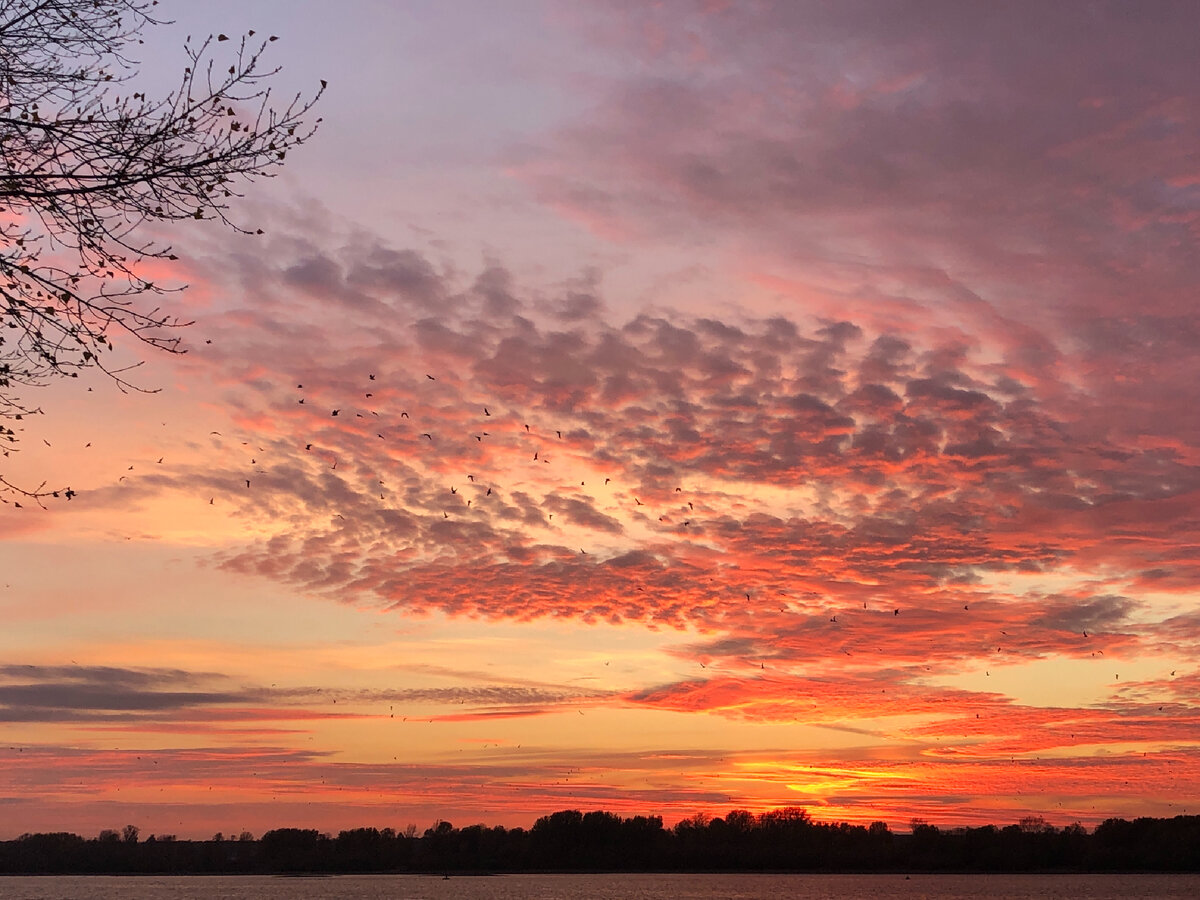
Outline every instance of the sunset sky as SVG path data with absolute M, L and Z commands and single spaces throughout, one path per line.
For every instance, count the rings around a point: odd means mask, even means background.
M 135 379 L 158 394 L 123 394 L 102 378 L 46 387 L 0 474 L 14 482 L 72 487 L 75 499 L 0 508 L 0 836 L 123 827 L 196 838 L 279 827 L 526 825 L 566 807 L 665 818 L 802 805 L 818 820 L 1007 824 L 1034 813 L 1056 825 L 1185 812 L 1200 786 L 1200 14 L 1194 2 L 594 2 L 163 0 L 169 24 L 146 31 L 139 86 L 161 96 L 178 81 L 186 35 L 271 33 L 278 91 L 313 93 L 326 78 L 319 134 L 235 206 L 235 219 L 266 233 L 249 238 L 201 221 L 169 229 L 179 259 L 157 277 L 190 288 L 169 300 L 188 319 L 185 355 L 150 354 Z

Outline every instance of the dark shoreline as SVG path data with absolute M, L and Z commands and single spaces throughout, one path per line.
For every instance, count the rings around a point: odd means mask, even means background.
M 1077 824 L 1058 829 L 1033 816 L 1012 825 L 943 829 L 917 821 L 911 832 L 892 832 L 882 821 L 867 826 L 815 822 L 803 810 L 789 809 L 755 815 L 738 809 L 721 818 L 694 817 L 667 830 L 658 816 L 623 818 L 612 813 L 565 810 L 540 818 L 530 829 L 472 825 L 458 829 L 443 821 L 421 834 L 363 827 L 328 836 L 314 829 L 276 828 L 255 839 L 246 832 L 234 841 L 219 835 L 208 841 L 178 840 L 171 835 L 142 837 L 133 825 L 89 839 L 67 832 L 31 834 L 0 843 L 0 875 L 262 875 L 323 876 L 341 874 L 378 875 L 623 874 L 973 874 L 1090 875 L 1200 872 L 1200 817 L 1109 819 L 1090 832 Z

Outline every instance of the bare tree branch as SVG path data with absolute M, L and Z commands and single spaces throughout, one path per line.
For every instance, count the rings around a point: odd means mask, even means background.
M 255 233 L 231 220 L 229 203 L 253 180 L 274 177 L 289 151 L 309 140 L 321 120 L 310 116 L 326 82 L 310 97 L 296 95 L 277 102 L 268 83 L 279 67 L 264 67 L 263 55 L 273 37 L 257 38 L 252 30 L 237 42 L 227 64 L 216 62 L 217 45 L 229 40 L 224 34 L 185 44 L 187 63 L 177 88 L 158 100 L 139 92 L 121 93 L 138 68 L 128 51 L 147 27 L 163 23 L 152 15 L 158 0 L 0 0 L 0 420 L 18 420 L 41 411 L 24 400 L 30 390 L 90 368 L 104 373 L 122 390 L 145 391 L 127 379 L 129 368 L 107 365 L 114 335 L 121 332 L 154 349 L 181 353 L 179 328 L 191 324 L 150 299 L 175 291 L 142 277 L 145 260 L 177 258 L 171 248 L 140 237 L 148 223 L 185 219 L 216 219 L 241 234 Z M 0 492 L 36 500 L 57 494 L 43 485 L 35 490 L 20 489 L 0 476 Z M 6 456 L 15 449 L 16 431 L 0 427 L 0 453 Z

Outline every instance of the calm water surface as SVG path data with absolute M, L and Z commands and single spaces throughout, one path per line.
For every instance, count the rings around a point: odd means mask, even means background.
M 0 900 L 286 900 L 526 900 L 791 900 L 883 900 L 887 898 L 945 900 L 980 898 L 1102 900 L 1137 900 L 1143 898 L 1190 900 L 1200 897 L 1200 876 L 1116 875 L 1042 876 L 948 875 L 845 875 L 507 875 L 484 877 L 377 876 L 289 877 L 256 876 L 86 877 L 80 876 L 0 877 Z

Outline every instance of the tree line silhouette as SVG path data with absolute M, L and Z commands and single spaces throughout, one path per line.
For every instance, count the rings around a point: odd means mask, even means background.
M 530 829 L 479 825 L 457 828 L 442 820 L 419 835 L 413 825 L 401 833 L 389 828 L 355 828 L 332 836 L 314 829 L 282 828 L 269 831 L 256 840 L 248 831 L 235 838 L 218 834 L 208 841 L 178 840 L 169 834 L 143 838 L 135 825 L 87 839 L 71 833 L 30 833 L 0 844 L 0 874 L 173 873 L 177 874 L 364 873 L 458 873 L 600 871 L 797 871 L 848 872 L 935 871 L 976 872 L 1115 871 L 1200 871 L 1200 816 L 1106 820 L 1090 832 L 1077 823 L 1058 829 L 1039 817 L 1024 817 L 1018 824 L 945 829 L 913 819 L 910 832 L 894 832 L 882 821 L 867 826 L 814 821 L 804 809 L 788 808 L 757 814 L 735 809 L 723 817 L 692 816 L 667 829 L 659 816 L 624 817 L 605 811 L 562 810 L 538 819 Z

